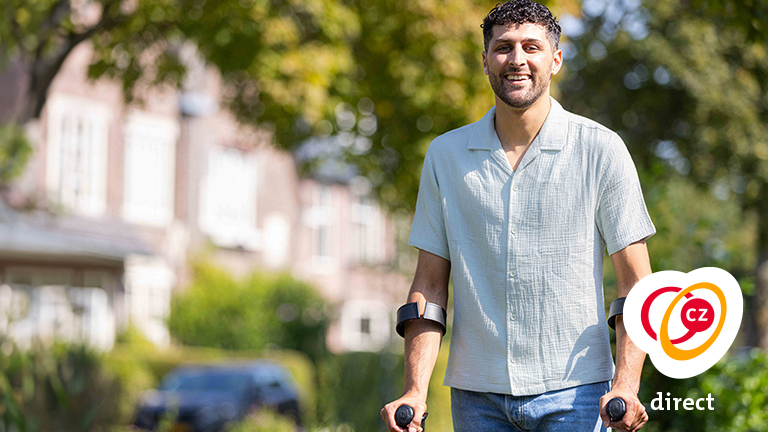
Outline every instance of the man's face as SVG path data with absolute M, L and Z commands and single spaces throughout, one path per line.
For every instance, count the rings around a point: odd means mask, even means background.
M 512 108 L 521 109 L 528 108 L 543 95 L 548 95 L 551 77 L 559 71 L 562 64 L 562 50 L 554 51 L 547 37 L 546 30 L 542 25 L 526 23 L 524 24 L 513 24 L 508 27 L 494 26 L 492 39 L 490 40 L 487 52 L 483 52 L 483 63 L 485 74 L 489 76 L 491 87 L 498 98 Z

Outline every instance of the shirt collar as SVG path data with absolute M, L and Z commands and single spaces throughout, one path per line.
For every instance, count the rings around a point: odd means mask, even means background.
M 554 98 L 550 97 L 551 103 L 551 109 L 541 129 L 529 148 L 529 152 L 535 148 L 537 150 L 552 150 L 557 151 L 561 150 L 567 141 L 568 123 L 567 113 L 562 107 Z M 485 114 L 481 120 L 476 123 L 477 129 L 474 138 L 470 138 L 467 147 L 472 150 L 493 150 L 501 147 L 494 125 L 496 107 L 494 106 Z

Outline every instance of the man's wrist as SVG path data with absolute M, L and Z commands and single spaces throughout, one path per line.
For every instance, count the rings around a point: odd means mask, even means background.
M 414 389 L 406 389 L 403 393 L 403 397 L 405 397 L 422 401 L 422 402 L 426 402 L 427 396 L 427 391 L 425 391 Z
M 639 382 L 635 383 L 630 382 L 627 380 L 617 379 L 615 378 L 610 389 L 615 390 L 619 390 L 637 395 L 639 392 Z

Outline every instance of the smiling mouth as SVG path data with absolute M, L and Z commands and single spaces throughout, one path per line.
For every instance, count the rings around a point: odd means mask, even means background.
M 531 80 L 531 75 L 527 74 L 505 74 L 504 77 L 507 82 L 516 83 L 516 84 L 523 83 L 527 81 Z

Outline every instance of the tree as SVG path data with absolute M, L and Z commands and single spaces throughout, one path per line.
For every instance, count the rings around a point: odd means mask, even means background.
M 358 167 L 359 172 L 369 179 L 381 202 L 390 209 L 412 211 L 415 205 L 422 162 L 429 142 L 439 135 L 477 120 L 494 104 L 493 94 L 482 70 L 481 55 L 483 48 L 481 24 L 492 3 L 474 0 L 418 1 L 409 2 L 388 0 L 357 0 L 349 3 L 360 20 L 360 34 L 350 43 L 358 75 L 349 91 L 339 91 L 343 102 L 335 108 L 335 118 L 328 126 L 328 134 L 335 133 L 344 150 L 340 157 Z M 576 13 L 579 9 L 579 2 L 570 0 L 544 1 L 557 14 L 567 12 Z
M 206 61 L 221 71 L 229 96 L 226 103 L 242 122 L 272 129 L 276 146 L 293 151 L 310 137 L 333 137 L 341 147 L 341 158 L 357 167 L 359 173 L 369 178 L 384 204 L 393 209 L 414 207 L 421 162 L 428 142 L 435 136 L 479 118 L 494 102 L 481 68 L 482 35 L 479 26 L 489 4 L 475 0 L 405 2 L 392 0 L 219 0 L 95 0 L 74 8 L 71 0 L 3 0 L 6 19 L 0 22 L 0 65 L 19 60 L 25 67 L 27 85 L 12 122 L 21 125 L 40 115 L 51 82 L 73 48 L 86 41 L 94 45 L 94 55 L 88 75 L 92 78 L 108 77 L 121 81 L 126 101 L 131 101 L 143 85 L 182 84 L 186 69 L 180 55 L 182 44 L 192 43 Z M 577 0 L 559 0 L 548 2 L 556 11 L 578 11 Z
M 0 20 L 0 59 L 4 65 L 15 59 L 24 64 L 28 82 L 13 120 L 19 125 L 39 116 L 45 102 L 48 88 L 65 60 L 75 47 L 87 41 L 93 44 L 95 51 L 89 71 L 90 78 L 111 77 L 122 82 L 126 99 L 131 101 L 138 83 L 182 85 L 185 69 L 179 53 L 182 43 L 193 42 L 208 63 L 219 68 L 228 84 L 243 92 L 237 100 L 246 105 L 256 93 L 263 106 L 249 107 L 264 112 L 267 120 L 284 120 L 279 114 L 302 115 L 315 121 L 326 111 L 328 89 L 339 75 L 352 69 L 346 41 L 358 32 L 356 16 L 342 3 L 318 0 L 302 1 L 233 0 L 210 1 L 202 0 L 96 0 L 92 2 L 74 2 L 70 0 L 3 0 L 4 20 Z
M 768 348 L 768 101 L 764 96 L 768 90 L 768 34 L 760 17 L 768 16 L 768 4 L 763 1 L 752 2 L 748 8 L 731 1 L 667 1 L 649 0 L 637 8 L 585 8 L 583 35 L 573 38 L 571 68 L 563 85 L 563 102 L 578 112 L 596 119 L 619 132 L 627 143 L 637 163 L 655 182 L 679 176 L 713 192 L 719 199 L 736 201 L 745 215 L 757 215 L 755 291 L 747 308 L 754 320 L 745 322 L 749 332 L 748 344 Z

